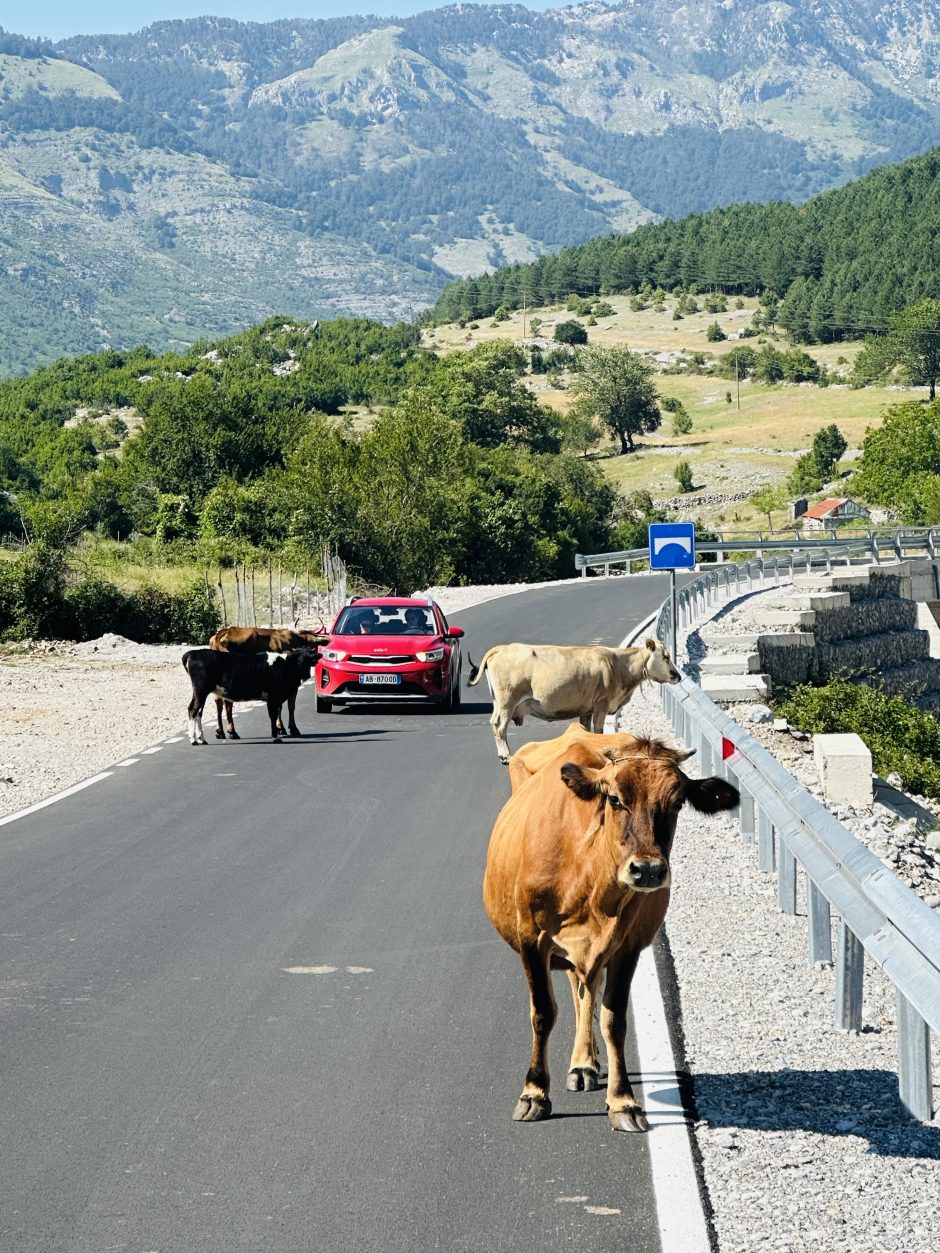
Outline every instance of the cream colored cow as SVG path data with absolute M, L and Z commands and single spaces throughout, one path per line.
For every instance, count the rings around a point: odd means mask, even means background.
M 499 759 L 508 764 L 510 753 L 506 735 L 510 721 L 521 726 L 526 714 L 549 722 L 577 718 L 586 729 L 602 733 L 605 717 L 621 708 L 644 679 L 664 683 L 677 683 L 681 677 L 660 640 L 649 639 L 641 647 L 613 648 L 598 645 L 568 646 L 516 643 L 498 645 L 488 651 L 479 666 L 472 667 L 467 686 L 474 686 L 485 672 L 493 699 L 491 722 Z

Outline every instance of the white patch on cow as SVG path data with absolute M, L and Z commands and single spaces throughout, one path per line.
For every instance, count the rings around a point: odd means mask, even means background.
M 287 968 L 283 968 L 283 973 L 298 974 L 304 974 L 323 975 L 336 973 L 338 968 L 328 965 L 319 965 L 317 966 L 295 966 Z
M 346 971 L 351 974 L 355 974 L 374 973 L 373 968 L 362 966 L 347 966 Z
M 620 1208 L 590 1205 L 585 1205 L 584 1208 L 587 1213 L 598 1215 L 618 1215 L 622 1212 Z
M 266 655 L 267 664 L 273 667 L 280 659 L 280 654 L 271 652 L 267 652 Z
M 556 1203 L 564 1203 L 581 1204 L 585 1202 L 589 1199 L 587 1195 L 574 1195 L 572 1196 L 561 1196 L 556 1198 Z

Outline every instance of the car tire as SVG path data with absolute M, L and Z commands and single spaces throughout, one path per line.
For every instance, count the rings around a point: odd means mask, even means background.
M 317 695 L 316 698 L 316 713 L 329 713 L 333 711 L 333 702 L 330 700 Z

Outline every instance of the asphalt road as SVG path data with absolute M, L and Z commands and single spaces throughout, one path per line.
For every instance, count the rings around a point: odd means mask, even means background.
M 603 1092 L 572 1094 L 563 1089 L 572 1018 L 566 982 L 557 985 L 561 1016 L 552 1044 L 555 1114 L 547 1124 L 511 1122 L 529 1054 L 528 1002 L 520 962 L 491 929 L 479 897 L 486 842 L 509 787 L 490 734 L 488 693 L 481 684 L 455 715 L 385 707 L 316 715 L 310 687 L 297 702 L 303 740 L 271 745 L 263 709 L 242 714 L 240 743 L 168 746 L 75 795 L 0 829 L 0 1249 L 17 1253 L 314 1251 L 318 1253 L 523 1253 L 577 1247 L 580 1253 L 659 1249 L 646 1137 L 615 1134 L 605 1117 Z M 665 595 L 665 578 L 587 582 L 502 598 L 454 616 L 476 661 L 491 644 L 506 640 L 615 643 Z M 512 745 L 562 729 L 528 723 L 509 732 Z M 180 722 L 189 693 L 180 670 Z

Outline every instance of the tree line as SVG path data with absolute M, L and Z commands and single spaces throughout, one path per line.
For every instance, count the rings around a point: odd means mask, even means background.
M 179 551 L 226 562 L 269 551 L 316 555 L 327 542 L 364 578 L 405 592 L 432 583 L 552 578 L 570 574 L 575 551 L 602 548 L 616 539 L 616 493 L 593 463 L 571 453 L 566 420 L 540 404 L 521 380 L 528 360 L 519 348 L 503 341 L 441 359 L 419 348 L 417 329 L 346 318 L 314 325 L 275 318 L 239 336 L 157 357 L 145 348 L 75 357 L 0 385 L 0 528 L 15 535 L 65 523 L 116 538 L 140 535 Z M 360 406 L 356 420 L 344 410 Z
M 773 293 L 780 299 L 777 321 L 795 342 L 825 342 L 888 330 L 891 317 L 918 300 L 940 297 L 940 260 L 933 222 L 940 209 L 940 148 L 924 156 L 879 169 L 838 190 L 827 192 L 800 206 L 779 202 L 737 205 L 689 215 L 680 220 L 641 226 L 630 234 L 604 236 L 525 265 L 514 265 L 449 284 L 427 317 L 432 324 L 488 315 L 497 309 L 552 304 L 570 294 L 636 293 L 645 285 L 666 290 L 712 291 L 741 295 Z

